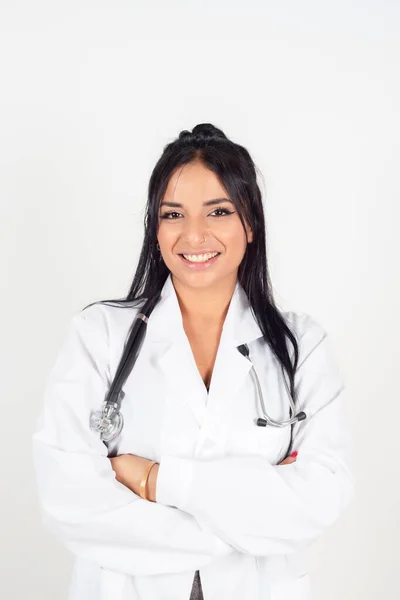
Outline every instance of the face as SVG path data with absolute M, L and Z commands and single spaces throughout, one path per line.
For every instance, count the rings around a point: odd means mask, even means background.
M 178 168 L 170 179 L 159 209 L 159 220 L 158 241 L 163 260 L 174 277 L 184 284 L 195 287 L 205 287 L 221 282 L 225 277 L 236 280 L 239 266 L 246 250 L 247 243 L 253 241 L 253 233 L 247 225 L 244 230 L 238 214 L 226 191 L 214 173 L 208 169 L 200 162 L 193 162 Z M 214 258 L 207 255 L 218 253 Z

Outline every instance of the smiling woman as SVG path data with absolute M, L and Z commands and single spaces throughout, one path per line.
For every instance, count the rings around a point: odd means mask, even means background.
M 40 501 L 47 526 L 77 557 L 69 600 L 203 600 L 220 600 L 223 595 L 235 600 L 266 598 L 273 600 L 310 600 L 307 570 L 302 554 L 338 518 L 352 495 L 353 480 L 347 465 L 347 436 L 343 416 L 344 386 L 323 327 L 307 314 L 280 310 L 275 303 L 267 265 L 264 211 L 254 163 L 245 148 L 227 138 L 221 130 L 206 122 L 182 133 L 165 148 L 150 177 L 143 243 L 134 279 L 126 298 L 93 302 L 73 317 L 64 345 L 47 380 L 44 408 L 33 438 Z M 260 420 L 259 390 L 269 403 Z M 307 419 L 297 419 L 293 409 L 302 411 Z M 300 454 L 290 457 L 293 445 Z

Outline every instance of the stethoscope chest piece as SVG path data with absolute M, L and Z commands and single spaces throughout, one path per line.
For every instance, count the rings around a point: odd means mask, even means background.
M 119 436 L 123 428 L 124 423 L 123 416 L 118 407 L 117 403 L 110 404 L 106 402 L 104 402 L 102 409 L 97 411 L 93 411 L 90 416 L 90 429 L 97 432 L 100 432 L 102 441 L 109 442 Z M 120 392 L 122 396 L 125 393 Z

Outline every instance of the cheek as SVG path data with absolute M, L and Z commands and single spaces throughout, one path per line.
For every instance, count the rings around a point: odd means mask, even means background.
M 166 226 L 161 223 L 159 227 L 158 234 L 157 236 L 160 247 L 164 247 L 167 251 L 173 244 L 179 235 L 179 228 L 175 227 L 170 227 Z
M 232 229 L 232 231 L 226 233 L 222 242 L 226 247 L 227 251 L 232 258 L 241 258 L 245 252 L 246 248 L 246 240 L 245 233 L 240 224 L 240 228 L 236 227 Z

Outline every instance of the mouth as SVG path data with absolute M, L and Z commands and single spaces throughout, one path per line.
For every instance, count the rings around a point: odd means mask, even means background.
M 221 253 L 216 253 L 202 255 L 200 254 L 198 255 L 187 255 L 179 254 L 182 261 L 188 268 L 195 270 L 200 270 L 208 267 L 212 265 L 217 259 Z M 184 257 L 186 256 L 190 256 L 190 259 Z

